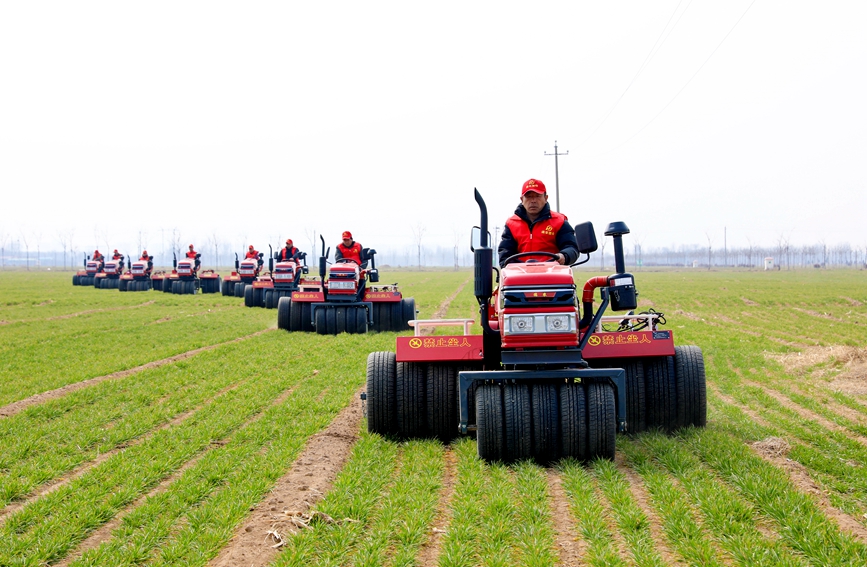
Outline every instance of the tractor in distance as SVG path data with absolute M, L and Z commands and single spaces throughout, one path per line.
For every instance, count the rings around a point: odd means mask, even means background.
M 115 250 L 115 254 L 119 258 L 109 258 L 103 261 L 103 269 L 95 275 L 94 286 L 98 289 L 119 289 L 120 279 L 123 274 L 125 255 L 119 255 Z
M 220 291 L 221 277 L 213 270 L 200 270 L 200 253 L 194 258 L 185 257 L 178 260 L 176 254 L 173 259 L 173 270 L 162 279 L 163 292 L 177 294 L 196 294 L 200 289 L 202 293 L 216 293 Z
M 364 248 L 361 252 L 361 266 L 352 259 L 341 258 L 329 266 L 328 257 L 330 250 L 325 247 L 324 237 L 320 236 L 322 251 L 319 261 L 319 277 L 301 280 L 298 290 L 289 296 L 280 298 L 277 305 L 278 315 L 278 328 L 290 331 L 316 332 L 320 334 L 365 333 L 369 330 L 378 331 L 400 331 L 409 329 L 408 322 L 415 317 L 415 302 L 413 298 L 403 298 L 397 284 L 377 285 L 379 281 L 379 274 L 375 264 L 375 249 Z
M 72 282 L 74 286 L 88 286 L 93 284 L 92 278 L 97 272 L 99 263 L 94 261 L 91 266 L 88 265 L 91 263 L 90 257 L 86 253 L 83 260 L 82 269 L 78 270 L 73 276 Z M 89 272 L 89 266 L 92 269 Z
M 296 258 L 284 259 L 280 258 L 280 252 L 274 253 L 273 248 L 269 244 L 269 257 L 268 270 L 262 273 L 249 285 L 245 286 L 244 293 L 245 307 L 264 307 L 270 309 L 276 309 L 280 298 L 291 296 L 292 292 L 297 291 L 301 282 L 309 272 L 306 262 L 306 253 L 298 251 Z
M 636 313 L 638 292 L 632 274 L 625 272 L 622 236 L 630 232 L 624 222 L 610 223 L 604 234 L 613 238 L 616 274 L 590 278 L 583 286 L 580 305 L 571 267 L 557 264 L 556 255 L 543 252 L 520 253 L 506 259 L 501 269 L 494 268 L 485 201 L 475 190 L 481 218 L 480 227 L 474 228 L 474 292 L 480 306 L 481 335 L 468 334 L 470 320 L 414 321 L 416 336 L 397 337 L 396 352 L 373 352 L 368 356 L 366 393 L 368 429 L 372 432 L 403 437 L 433 436 L 446 441 L 475 430 L 480 458 L 508 462 L 531 458 L 545 464 L 567 456 L 583 460 L 614 457 L 616 432 L 639 432 L 649 428 L 672 430 L 690 425 L 700 427 L 706 424 L 706 391 L 703 355 L 697 346 L 674 346 L 673 331 L 658 328 L 666 322 L 660 312 Z M 574 227 L 582 265 L 598 246 L 591 222 Z M 458 322 L 465 326 L 462 336 L 419 336 L 419 328 Z M 626 315 L 604 316 L 609 306 L 612 311 L 627 311 Z M 593 309 L 596 289 L 602 299 L 597 309 Z M 616 328 L 604 328 L 610 321 L 618 321 Z M 494 275 L 500 287 L 493 290 Z
M 120 277 L 119 288 L 120 291 L 148 291 L 156 286 L 155 280 L 152 281 L 151 276 L 153 269 L 153 255 L 144 257 L 135 260 L 131 260 L 129 270 Z M 162 278 L 160 278 L 160 292 L 162 287 Z
M 221 294 L 227 296 L 244 297 L 245 287 L 251 284 L 258 278 L 263 266 L 263 254 L 260 252 L 256 258 L 246 258 L 239 260 L 236 252 L 235 257 L 235 270 L 227 277 L 222 280 Z

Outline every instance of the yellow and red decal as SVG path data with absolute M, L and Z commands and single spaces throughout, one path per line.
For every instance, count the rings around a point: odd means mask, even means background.
M 672 331 L 665 331 L 654 331 L 595 333 L 589 338 L 586 347 L 583 351 L 583 356 L 588 359 L 601 358 L 614 358 L 648 356 L 674 356 L 674 345 Z
M 311 302 L 316 301 L 320 302 L 325 300 L 324 293 L 322 292 L 317 292 L 297 291 L 292 293 L 291 297 L 292 301 Z
M 400 300 L 402 296 L 399 292 L 366 291 L 364 295 L 364 301 L 385 302 L 390 301 L 392 302 Z
M 423 336 L 397 337 L 396 350 L 396 361 L 403 362 L 448 361 L 473 360 L 483 360 L 483 337 L 479 335 L 461 335 L 459 336 Z

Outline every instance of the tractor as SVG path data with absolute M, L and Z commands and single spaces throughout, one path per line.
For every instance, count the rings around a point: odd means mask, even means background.
M 151 276 L 153 269 L 153 256 L 149 256 L 148 260 L 139 259 L 131 261 L 130 270 L 122 275 L 119 282 L 119 290 L 123 292 L 130 291 L 148 291 L 153 288 L 156 289 L 156 280 L 152 280 Z M 162 279 L 160 279 L 160 286 L 159 291 L 162 291 Z
M 364 248 L 361 253 L 362 266 L 351 259 L 341 259 L 328 266 L 329 247 L 326 251 L 324 239 L 321 235 L 322 253 L 319 260 L 319 278 L 302 279 L 298 289 L 289 296 L 280 298 L 277 305 L 278 313 L 278 328 L 290 331 L 314 331 L 320 334 L 357 333 L 366 333 L 369 329 L 375 331 L 400 331 L 409 329 L 408 322 L 416 316 L 414 298 L 403 298 L 397 284 L 383 285 L 369 285 L 379 283 L 379 275 L 375 265 L 375 249 Z
M 246 258 L 239 261 L 237 253 L 235 254 L 235 269 L 228 277 L 223 279 L 221 289 L 222 295 L 227 296 L 244 297 L 245 287 L 251 284 L 259 275 L 263 265 L 263 259 L 264 254 L 259 253 L 257 258 Z
M 73 285 L 84 286 L 95 286 L 97 282 L 97 275 L 101 273 L 103 268 L 101 261 L 91 259 L 90 256 L 85 255 L 84 263 L 84 270 L 79 270 L 73 277 Z
M 583 286 L 580 306 L 572 269 L 556 262 L 557 255 L 544 252 L 520 253 L 505 259 L 502 269 L 493 268 L 493 250 L 487 228 L 487 209 L 480 192 L 474 191 L 481 215 L 480 227 L 474 227 L 474 292 L 480 307 L 481 335 L 468 332 L 472 320 L 414 320 L 415 336 L 397 337 L 395 352 L 374 352 L 368 355 L 365 394 L 369 432 L 402 437 L 432 436 L 448 442 L 460 434 L 476 433 L 479 455 L 483 460 L 509 462 L 531 458 L 543 464 L 568 457 L 584 460 L 615 457 L 616 432 L 637 433 L 653 427 L 665 430 L 706 425 L 706 392 L 703 354 L 697 346 L 674 346 L 673 331 L 658 328 L 666 322 L 660 312 L 635 313 L 638 293 L 633 275 L 625 271 L 622 236 L 630 231 L 624 222 L 609 223 L 605 235 L 613 238 L 616 274 L 590 278 Z M 591 222 L 574 227 L 581 259 L 572 266 L 586 263 L 598 244 Z M 463 324 L 463 334 L 450 336 L 423 336 L 421 327 Z M 624 315 L 604 316 L 607 308 L 628 312 Z M 597 289 L 602 301 L 594 310 L 594 296 Z
M 85 253 L 83 261 L 82 269 L 79 270 L 73 275 L 72 282 L 74 286 L 92 285 L 92 282 L 87 278 L 91 277 L 88 273 L 87 268 L 90 257 Z
M 245 286 L 244 291 L 245 306 L 250 307 L 264 307 L 270 309 L 276 308 L 280 298 L 291 296 L 291 293 L 299 289 L 299 284 L 308 273 L 308 267 L 306 263 L 306 253 L 299 252 L 298 257 L 303 264 L 293 259 L 283 261 L 279 259 L 279 252 L 275 255 L 271 246 L 269 244 L 269 262 L 268 271 L 262 273 L 249 285 Z
M 173 270 L 162 279 L 162 290 L 167 293 L 182 294 L 196 294 L 200 289 L 202 293 L 216 293 L 220 291 L 221 277 L 213 270 L 200 270 L 199 254 L 194 258 L 183 257 L 179 261 L 175 255 L 173 259 Z
M 124 257 L 122 254 L 119 259 L 108 259 L 104 261 L 102 270 L 95 275 L 94 283 L 94 287 L 98 289 L 119 289 L 120 279 L 123 274 L 124 266 Z

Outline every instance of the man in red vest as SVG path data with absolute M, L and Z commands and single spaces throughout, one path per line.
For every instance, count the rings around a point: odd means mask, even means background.
M 342 242 L 338 244 L 335 250 L 335 261 L 342 259 L 354 260 L 360 266 L 362 263 L 361 256 L 362 246 L 353 240 L 351 232 L 345 230 L 342 234 Z
M 284 261 L 295 260 L 296 263 L 298 263 L 298 258 L 299 250 L 293 245 L 293 241 L 290 239 L 286 239 L 286 246 L 281 249 L 275 253 L 275 259 L 280 261 Z
M 579 257 L 577 241 L 574 232 L 565 215 L 550 210 L 545 186 L 540 180 L 530 179 L 522 185 L 521 201 L 514 214 L 507 220 L 498 249 L 499 261 L 501 268 L 507 258 L 519 253 L 530 252 L 546 252 L 557 255 L 558 264 L 572 265 Z M 552 258 L 541 255 L 535 260 L 551 262 Z M 527 257 L 520 260 L 525 261 L 535 258 Z
M 194 272 L 198 270 L 200 266 L 200 254 L 194 248 L 193 244 L 189 244 L 189 250 L 186 254 L 186 257 L 194 260 Z

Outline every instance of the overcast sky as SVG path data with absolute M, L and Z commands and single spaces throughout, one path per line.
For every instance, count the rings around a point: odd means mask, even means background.
M 215 235 L 239 250 L 248 242 L 262 249 L 290 237 L 306 251 L 314 230 L 332 247 L 347 229 L 366 247 L 404 249 L 413 243 L 413 230 L 423 229 L 426 246 L 453 246 L 479 220 L 472 192 L 476 186 L 488 201 L 492 232 L 517 206 L 521 184 L 530 176 L 543 180 L 555 202 L 554 142 L 564 155 L 558 158 L 560 209 L 574 223 L 591 220 L 600 233 L 611 220 L 625 221 L 644 248 L 712 243 L 715 248 L 778 243 L 867 245 L 867 1 L 703 0 L 516 2 L 118 2 L 2 2 L 0 15 L 0 238 L 38 240 L 42 249 L 59 248 L 59 233 L 72 234 L 77 249 L 110 246 L 134 250 L 141 234 L 145 245 L 157 251 L 174 231 L 201 248 Z

